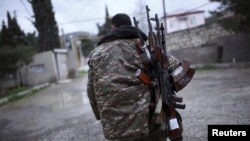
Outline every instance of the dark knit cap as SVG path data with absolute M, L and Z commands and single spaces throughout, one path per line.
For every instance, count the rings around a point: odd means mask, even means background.
M 115 27 L 126 26 L 132 26 L 131 20 L 129 16 L 127 14 L 121 13 L 116 14 L 114 17 L 113 15 L 112 21 L 112 25 L 117 26 Z

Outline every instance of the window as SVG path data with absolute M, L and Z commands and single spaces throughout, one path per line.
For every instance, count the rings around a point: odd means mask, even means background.
M 197 23 L 196 22 L 196 18 L 195 17 L 191 17 L 190 20 L 190 24 L 191 26 L 195 26 Z
M 170 23 L 170 25 L 169 25 L 172 30 L 174 28 L 176 23 L 175 24 L 175 20 L 171 20 Z
M 45 71 L 45 69 L 44 64 L 38 64 L 30 66 L 30 71 L 34 73 L 40 73 Z

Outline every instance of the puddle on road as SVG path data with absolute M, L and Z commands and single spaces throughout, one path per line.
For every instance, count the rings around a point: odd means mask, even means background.
M 54 127 L 64 123 L 65 120 L 73 117 L 82 116 L 86 112 L 90 111 L 90 106 L 87 94 L 84 89 L 67 88 L 59 90 L 53 88 L 53 91 L 44 91 L 42 93 L 25 98 L 12 103 L 7 104 L 0 108 L 0 123 L 2 119 L 7 119 L 11 122 L 8 125 L 8 129 L 25 130 L 39 130 L 45 128 L 54 128 Z
M 83 111 L 90 109 L 90 106 L 88 97 L 86 91 L 85 91 L 81 89 L 63 89 L 65 90 L 56 91 L 56 93 L 50 92 L 36 95 L 17 101 L 14 103 L 7 104 L 1 109 L 3 110 L 5 109 L 11 113 L 12 110 L 14 114 L 17 111 L 21 111 L 25 112 L 24 116 L 31 113 L 36 114 L 43 114 L 48 112 L 50 113 L 55 111 L 68 110 L 72 110 L 76 112 Z
M 55 102 L 52 107 L 54 109 L 63 109 L 79 107 L 84 107 L 89 105 L 89 100 L 86 92 L 73 93 L 65 91 L 61 92 L 57 95 L 57 101 L 59 102 Z

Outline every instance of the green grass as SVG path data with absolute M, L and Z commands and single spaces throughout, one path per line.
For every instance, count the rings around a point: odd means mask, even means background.
M 18 94 L 20 92 L 30 89 L 29 87 L 14 87 L 16 88 L 12 88 L 8 90 L 7 91 L 5 94 L 1 94 L 0 97 L 1 98 L 12 96 Z
M 77 72 L 79 73 L 78 74 L 81 76 L 87 75 L 88 73 L 88 71 L 82 70 Z
M 47 87 L 44 87 L 40 89 L 34 89 L 29 92 L 26 93 L 22 95 L 18 95 L 18 93 L 29 90 L 30 89 L 32 88 L 26 87 L 22 87 L 14 88 L 8 91 L 7 92 L 7 93 L 0 97 L 1 98 L 9 97 L 8 101 L 6 102 L 0 103 L 0 106 L 2 106 L 8 103 L 16 101 L 24 98 L 29 97 L 36 94 L 37 93 L 42 90 L 47 88 L 49 86 L 45 86 Z
M 14 95 L 9 98 L 8 101 L 9 102 L 18 101 L 16 100 L 22 99 L 26 97 L 28 97 L 34 95 L 36 92 L 31 91 L 33 92 L 21 95 Z

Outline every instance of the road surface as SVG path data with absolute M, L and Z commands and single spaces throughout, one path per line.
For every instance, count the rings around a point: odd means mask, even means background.
M 87 76 L 78 78 L 68 83 L 54 85 L 32 96 L 0 107 L 0 141 L 106 141 L 102 133 L 102 127 L 99 121 L 96 121 L 90 107 L 86 93 Z M 250 69 L 249 65 L 239 65 L 235 64 L 227 67 L 211 70 L 201 71 L 197 71 L 190 84 L 178 93 L 177 95 L 183 97 L 183 102 L 187 107 L 183 110 L 179 110 L 183 118 L 184 132 L 184 141 L 207 141 L 207 125 L 212 124 L 250 124 L 250 114 L 249 110 L 250 104 Z

